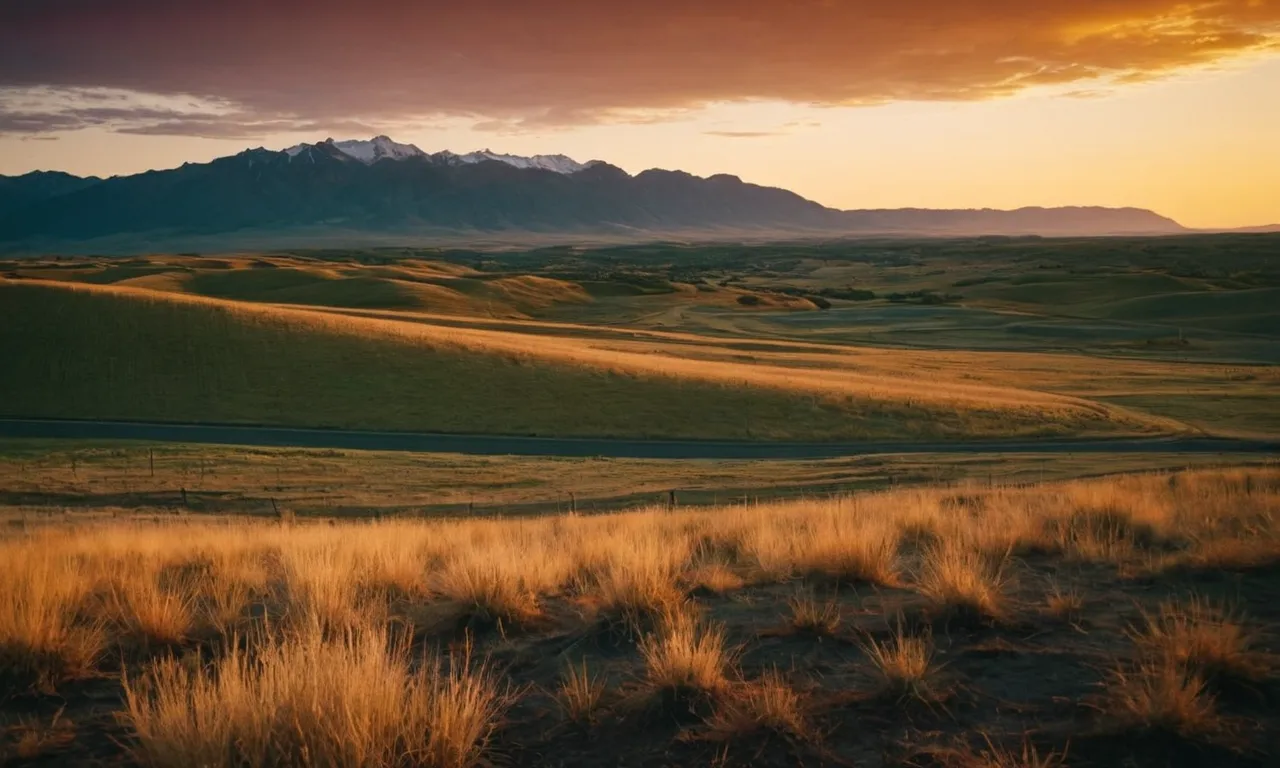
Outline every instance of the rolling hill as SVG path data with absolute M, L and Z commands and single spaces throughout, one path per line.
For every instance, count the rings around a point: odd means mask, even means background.
M 0 412 L 0 416 L 113 419 L 505 434 L 760 439 L 946 438 L 1151 432 L 1168 426 L 1090 401 L 1015 388 L 955 382 L 946 387 L 844 372 L 709 359 L 683 358 L 648 341 L 605 344 L 597 341 L 366 318 L 113 286 L 0 280 Z

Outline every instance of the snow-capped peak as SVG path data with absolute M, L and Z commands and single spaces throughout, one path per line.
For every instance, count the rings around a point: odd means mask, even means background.
M 547 170 L 563 174 L 572 174 L 584 170 L 597 162 L 580 163 L 562 154 L 524 156 L 496 153 L 488 149 L 460 155 L 449 152 L 438 153 L 437 157 L 443 156 L 449 161 L 462 164 L 471 164 L 486 161 L 495 161 L 505 163 L 514 167 L 527 169 L 532 168 Z
M 291 159 L 314 147 L 329 145 L 343 154 L 366 164 L 372 164 L 383 159 L 401 160 L 413 157 L 426 156 L 426 153 L 414 145 L 398 143 L 385 136 L 378 136 L 368 140 L 353 140 L 335 141 L 331 139 L 315 144 L 299 144 L 283 150 Z
M 464 154 L 457 154 L 447 150 L 429 155 L 413 144 L 400 144 L 385 136 L 378 136 L 368 140 L 353 140 L 335 141 L 330 139 L 323 143 L 331 145 L 342 153 L 368 165 L 384 159 L 399 160 L 415 157 L 427 157 L 438 162 L 457 165 L 473 164 L 485 161 L 498 161 L 517 168 L 546 170 L 562 174 L 573 174 L 595 165 L 600 161 L 580 163 L 562 154 L 525 156 L 496 153 L 488 149 Z M 291 158 L 296 157 L 316 145 L 304 143 L 285 149 L 285 153 Z

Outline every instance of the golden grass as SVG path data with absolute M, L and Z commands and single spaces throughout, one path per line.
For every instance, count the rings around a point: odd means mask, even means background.
M 589 725 L 596 720 L 606 688 L 606 682 L 603 676 L 593 674 L 588 668 L 584 658 L 580 665 L 567 664 L 561 675 L 560 683 L 555 695 L 556 701 L 566 719 L 580 725 Z
M 689 610 L 667 612 L 656 631 L 641 638 L 638 647 L 645 666 L 643 684 L 652 697 L 666 708 L 693 709 L 722 695 L 729 687 L 728 671 L 733 655 L 726 647 L 724 627 L 714 625 L 707 626 Z
M 955 619 L 963 621 L 1003 620 L 1009 615 L 1008 580 L 1005 570 L 1008 560 L 1002 555 L 994 556 L 961 541 L 950 539 L 928 548 L 922 558 L 916 582 L 920 593 L 929 601 L 935 617 L 940 620 Z
M 572 605 L 622 627 L 638 642 L 640 696 L 671 715 L 693 711 L 719 730 L 801 731 L 803 699 L 772 674 L 750 683 L 738 681 L 725 627 L 696 619 L 684 589 L 698 580 L 732 585 L 729 573 L 768 581 L 810 575 L 901 580 L 901 592 L 918 591 L 936 618 L 1008 619 L 1013 613 L 1007 574 L 1015 557 L 1035 566 L 1054 545 L 1053 534 L 1099 509 L 1155 543 L 1179 541 L 1179 555 L 1242 541 L 1275 543 L 1280 500 L 1280 470 L 1250 469 L 1123 477 L 1022 487 L 920 489 L 786 503 L 506 520 L 393 519 L 329 524 L 171 517 L 159 522 L 100 519 L 79 524 L 7 528 L 0 542 L 0 675 L 13 688 L 54 688 L 70 678 L 103 672 L 97 661 L 134 641 L 152 650 L 171 643 L 183 652 L 128 669 L 128 723 L 138 761 L 151 766 L 294 764 L 309 754 L 312 764 L 465 766 L 477 761 L 511 694 L 498 670 L 460 655 L 419 664 L 413 641 L 431 647 L 450 638 L 404 625 L 418 608 L 428 613 L 452 604 L 505 623 L 528 619 L 563 620 Z M 1244 617 L 1220 604 L 1195 599 L 1162 605 L 1133 630 L 1139 663 L 1115 673 L 1106 706 L 1124 726 L 1200 732 L 1214 728 L 1213 702 L 1204 689 L 1226 670 L 1237 676 L 1268 674 Z M 947 694 L 938 681 L 930 634 L 910 634 L 900 624 L 893 633 L 865 644 L 879 695 L 935 703 Z M 603 679 L 576 667 L 557 691 L 569 719 L 589 718 L 599 707 Z M 817 632 L 837 632 L 837 611 L 800 591 L 787 620 Z M 1107 562 L 1145 564 L 1154 554 L 1144 543 L 1111 551 Z M 916 545 L 902 545 L 903 530 L 918 532 Z
M 1260 682 L 1270 674 L 1266 657 L 1255 650 L 1259 632 L 1247 625 L 1245 617 L 1230 605 L 1212 602 L 1197 595 L 1184 601 L 1170 600 L 1162 602 L 1155 612 L 1144 612 L 1139 626 L 1130 630 L 1130 638 L 1146 658 L 1180 667 L 1207 680 L 1230 680 Z
M 715 595 L 721 595 L 738 590 L 744 587 L 746 582 L 730 565 L 720 562 L 709 562 L 698 565 L 683 575 L 681 581 L 687 585 L 691 590 L 704 592 Z
M 77 575 L 74 562 L 64 556 L 41 557 L 38 553 L 20 548 L 6 547 L 4 567 L 0 569 L 0 679 L 17 690 L 29 688 L 50 689 L 64 680 L 91 675 L 107 644 L 104 619 L 79 621 L 77 615 L 90 590 L 90 582 Z
M 756 680 L 744 683 L 737 687 L 708 720 L 708 733 L 712 738 L 729 740 L 759 731 L 766 731 L 795 738 L 804 738 L 810 734 L 803 698 L 776 668 L 769 668 Z
M 111 608 L 124 632 L 146 647 L 177 646 L 189 637 L 193 629 L 195 620 L 194 613 L 195 595 L 188 589 L 167 589 L 151 580 L 141 579 L 125 585 L 114 587 L 109 597 Z
M 1142 662 L 1133 669 L 1114 670 L 1105 691 L 1107 713 L 1117 729 L 1170 734 L 1185 737 L 1201 736 L 1218 730 L 1221 724 L 1211 695 L 1207 693 L 1205 679 L 1168 660 Z
M 157 768 L 186 766 L 289 765 L 365 766 L 425 765 L 441 768 L 460 768 L 475 764 L 506 702 L 507 694 L 488 665 L 473 666 L 468 652 L 447 660 L 438 659 L 418 671 L 410 667 L 407 645 L 374 628 L 345 633 L 336 641 L 327 639 L 317 623 L 282 636 L 261 639 L 251 656 L 234 643 L 212 667 L 193 666 L 170 657 L 159 661 L 140 677 L 126 680 L 126 719 L 137 736 L 133 751 L 140 763 Z
M 937 686 L 938 670 L 934 663 L 934 647 L 931 634 L 927 630 L 920 634 L 908 634 L 900 621 L 888 639 L 880 641 L 870 637 L 863 645 L 863 649 L 870 661 L 877 676 L 875 695 L 900 702 L 910 700 L 927 703 L 935 701 L 942 697 L 942 692 Z
M 838 631 L 842 618 L 838 602 L 834 597 L 825 601 L 820 601 L 812 590 L 803 590 L 788 599 L 789 619 L 790 627 L 797 632 L 819 636 L 833 636 Z
M 807 537 L 797 543 L 793 568 L 810 579 L 833 581 L 840 584 L 895 585 L 898 580 L 897 530 L 886 524 L 868 524 L 847 516 L 850 512 L 837 508 L 813 521 Z

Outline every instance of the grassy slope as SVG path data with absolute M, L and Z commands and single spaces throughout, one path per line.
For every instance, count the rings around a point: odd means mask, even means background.
M 1072 428 L 1034 418 L 866 401 L 852 398 L 839 402 L 763 388 L 618 373 L 503 354 L 433 346 L 407 338 L 355 336 L 291 321 L 289 315 L 242 312 L 232 305 L 178 301 L 142 293 L 105 293 L 44 285 L 0 283 L 0 354 L 7 363 L 0 371 L 0 412 L 4 415 L 221 422 L 517 434 L 754 438 L 918 438 L 970 434 L 1063 434 Z

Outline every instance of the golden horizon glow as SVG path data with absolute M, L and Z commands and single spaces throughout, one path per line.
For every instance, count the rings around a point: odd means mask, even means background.
M 791 3 L 709 1 L 697 7 L 659 0 L 641 7 L 553 0 L 536 9 L 500 0 L 463 7 L 368 0 L 398 24 L 371 24 L 367 8 L 341 0 L 317 0 L 301 27 L 286 1 L 265 8 L 248 0 L 179 8 L 153 0 L 128 0 L 109 12 L 89 2 L 22 10 L 0 36 L 0 174 L 20 174 L 37 168 L 107 176 L 202 162 L 251 147 L 386 134 L 429 151 L 490 148 L 515 154 L 558 153 L 610 162 L 634 173 L 655 166 L 701 174 L 730 173 L 841 208 L 961 208 L 1090 205 L 1147 207 L 1191 227 L 1222 228 L 1280 223 L 1280 3 L 1256 0 L 1190 3 L 1173 0 L 1057 0 L 1007 7 L 984 0 L 899 2 L 797 0 Z M 423 30 L 450 29 L 424 46 Z M 223 43 L 236 54 L 231 59 L 212 49 Z

